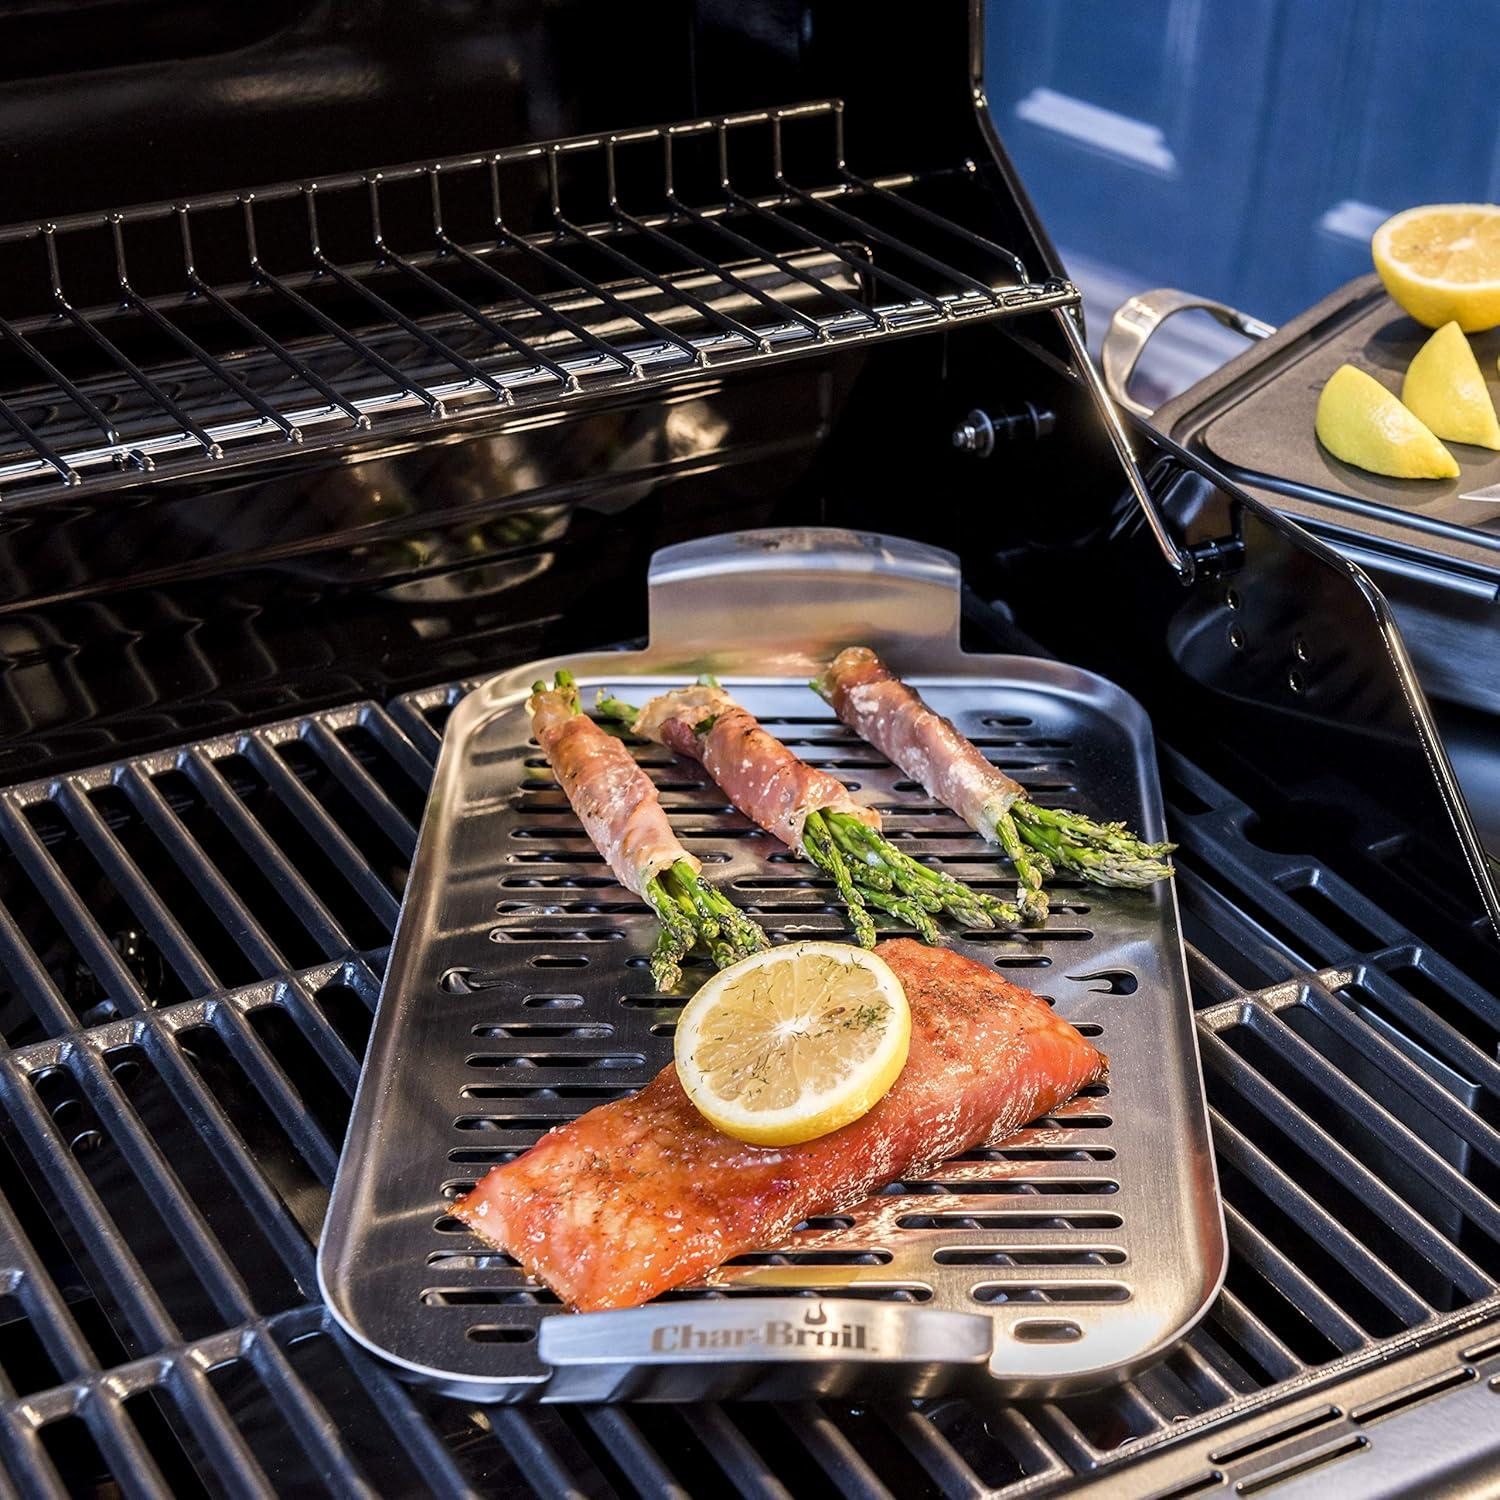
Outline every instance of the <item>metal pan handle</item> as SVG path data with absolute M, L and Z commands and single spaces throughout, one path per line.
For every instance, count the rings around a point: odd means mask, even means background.
M 958 558 L 948 551 L 904 539 L 828 527 L 787 527 L 743 531 L 699 539 L 662 549 L 653 556 L 648 577 L 652 648 L 679 650 L 715 664 L 714 670 L 790 671 L 794 662 L 825 657 L 855 641 L 945 667 L 959 662 L 960 572 Z
M 1275 327 L 1216 300 L 1174 288 L 1160 288 L 1130 297 L 1114 312 L 1102 343 L 1101 358 L 1104 381 L 1111 397 L 1120 406 L 1139 417 L 1148 419 L 1152 410 L 1128 395 L 1128 385 L 1145 347 L 1160 325 L 1173 315 L 1188 310 L 1203 310 L 1222 324 L 1256 342 L 1269 337 L 1276 331 Z
M 997 1325 L 991 1316 L 852 1298 L 811 1299 L 787 1297 L 658 1303 L 636 1309 L 544 1318 L 540 1327 L 539 1355 L 555 1370 L 570 1399 L 612 1400 L 637 1394 L 647 1385 L 670 1392 L 675 1368 L 686 1392 L 748 1368 L 803 1367 L 797 1383 L 803 1390 L 848 1379 L 850 1370 L 861 1365 L 908 1366 L 907 1386 L 920 1390 L 960 1365 L 985 1370 L 993 1354 Z

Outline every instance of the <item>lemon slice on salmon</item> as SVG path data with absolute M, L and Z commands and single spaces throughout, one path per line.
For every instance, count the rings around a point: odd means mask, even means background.
M 1318 399 L 1315 423 L 1317 437 L 1333 456 L 1370 472 L 1401 478 L 1453 478 L 1460 473 L 1458 465 L 1434 434 L 1379 382 L 1365 372 L 1347 364 L 1339 367 L 1325 384 Z
M 910 1013 L 902 985 L 885 961 L 866 949 L 832 942 L 804 941 L 758 953 L 717 973 L 684 1007 L 675 1032 L 674 1053 L 679 1078 L 691 1102 L 709 1122 L 728 1135 L 755 1145 L 793 1145 L 831 1132 L 863 1116 L 887 1093 L 906 1062 L 910 1036 Z
M 1474 352 L 1457 322 L 1449 322 L 1432 335 L 1413 358 L 1404 377 L 1401 398 L 1406 407 L 1440 439 L 1500 450 L 1500 420 Z
M 1464 332 L 1476 332 L 1500 325 L 1500 204 L 1446 204 L 1411 208 L 1388 219 L 1375 231 L 1371 246 L 1373 262 L 1389 295 L 1416 320 L 1434 329 L 1455 320 Z

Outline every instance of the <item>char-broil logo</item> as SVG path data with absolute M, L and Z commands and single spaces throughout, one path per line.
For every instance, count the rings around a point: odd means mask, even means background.
M 734 1327 L 700 1327 L 690 1322 L 655 1327 L 652 1332 L 650 1346 L 653 1352 L 684 1352 L 710 1350 L 763 1349 L 769 1350 L 792 1349 L 854 1350 L 873 1353 L 877 1352 L 866 1325 L 860 1321 L 833 1323 L 820 1303 L 805 1312 L 800 1322 L 789 1319 L 770 1318 L 758 1324 Z

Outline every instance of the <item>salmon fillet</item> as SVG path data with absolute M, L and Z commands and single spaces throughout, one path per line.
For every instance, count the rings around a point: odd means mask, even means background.
M 1007 1135 L 1104 1075 L 1107 1058 L 1040 999 L 968 957 L 898 938 L 875 948 L 903 982 L 913 1018 L 908 1062 L 887 1095 L 862 1118 L 819 1139 L 781 1148 L 753 1147 L 720 1133 L 692 1107 L 670 1063 L 637 1095 L 599 1107 L 552 1131 L 516 1160 L 493 1169 L 450 1210 L 549 1286 L 571 1307 L 583 1311 L 634 1307 L 747 1251 L 772 1247 L 802 1220 L 848 1207 L 897 1177 L 928 1170 L 950 1156 Z

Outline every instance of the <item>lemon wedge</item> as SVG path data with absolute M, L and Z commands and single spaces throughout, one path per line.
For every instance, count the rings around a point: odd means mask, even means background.
M 1451 204 L 1418 207 L 1396 214 L 1376 229 L 1371 246 L 1375 267 L 1390 296 L 1416 320 L 1434 329 L 1454 320 L 1464 332 L 1476 332 L 1500 325 L 1500 204 Z
M 1413 358 L 1404 377 L 1401 401 L 1437 438 L 1500 450 L 1500 421 L 1475 354 L 1457 322 L 1449 322 L 1432 335 Z
M 735 1138 L 757 1145 L 788 1145 L 814 1139 L 860 1118 L 887 1093 L 906 1062 L 910 1036 L 910 1013 L 902 984 L 883 959 L 860 947 L 823 941 L 804 941 L 757 953 L 719 972 L 691 998 L 678 1020 L 674 1044 L 676 1070 L 688 1098 L 710 1123 Z
M 1368 374 L 1348 364 L 1340 366 L 1326 382 L 1317 402 L 1315 428 L 1318 439 L 1333 456 L 1370 472 L 1401 478 L 1450 478 L 1459 475 L 1458 465 L 1432 432 L 1389 391 Z

